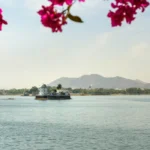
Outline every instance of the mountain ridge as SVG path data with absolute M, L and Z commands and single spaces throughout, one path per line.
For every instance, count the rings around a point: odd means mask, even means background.
M 105 77 L 98 74 L 92 74 L 88 75 L 83 75 L 79 77 L 70 78 L 68 77 L 62 77 L 58 79 L 57 79 L 47 85 L 52 86 L 57 86 L 58 84 L 62 84 L 63 87 L 68 88 L 84 88 L 86 89 L 90 87 L 88 86 L 92 86 L 92 88 L 104 88 L 109 89 L 111 88 L 116 89 L 116 88 L 118 89 L 133 88 L 133 87 L 138 88 L 150 88 L 150 83 L 147 83 L 137 79 L 135 80 L 129 79 L 122 77 L 118 76 L 114 77 Z

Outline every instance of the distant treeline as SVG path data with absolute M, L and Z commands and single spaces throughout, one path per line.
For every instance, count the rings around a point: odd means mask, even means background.
M 0 91 L 0 95 L 19 95 L 23 94 L 23 93 L 25 89 L 8 89 L 10 90 L 1 89 Z
M 38 94 L 39 91 L 37 87 L 33 86 L 35 87 L 33 87 L 30 89 L 14 89 L 16 88 L 7 90 L 3 89 L 0 89 L 0 95 L 24 95 L 26 92 L 26 94 L 30 94 L 34 95 Z
M 70 89 L 70 92 L 75 94 L 88 95 L 88 94 L 91 95 L 113 95 L 117 94 L 132 95 L 137 95 L 146 94 L 150 94 L 150 89 L 133 88 L 123 89 L 118 89 L 120 90 L 116 89 L 109 89 L 98 88 L 94 89 Z
M 128 95 L 135 95 L 150 94 L 150 89 L 133 88 L 123 89 L 105 89 L 101 88 L 91 89 L 83 89 L 79 88 L 81 89 L 64 88 L 62 86 L 62 90 L 67 90 L 71 93 L 75 95 L 75 94 L 82 95 L 115 95 L 119 94 Z M 0 91 L 0 95 L 24 95 L 25 93 L 30 95 L 34 95 L 33 96 L 39 93 L 39 88 L 35 86 L 30 89 L 11 89 L 7 90 L 1 89 Z M 50 92 L 54 91 L 57 87 L 53 87 L 47 86 L 48 90 L 48 92 Z

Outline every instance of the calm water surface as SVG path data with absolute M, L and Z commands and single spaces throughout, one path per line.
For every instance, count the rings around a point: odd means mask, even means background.
M 13 101 L 2 100 L 7 97 L 0 97 L 0 150 L 150 150 L 150 96 L 92 96 L 90 97 L 75 97 L 71 100 L 65 101 L 37 101 L 32 97 L 14 97 L 17 99 Z

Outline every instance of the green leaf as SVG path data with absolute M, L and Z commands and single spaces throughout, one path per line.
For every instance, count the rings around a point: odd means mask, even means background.
M 69 13 L 67 16 L 70 20 L 75 21 L 73 22 L 83 23 L 82 19 L 78 16 L 74 16 Z

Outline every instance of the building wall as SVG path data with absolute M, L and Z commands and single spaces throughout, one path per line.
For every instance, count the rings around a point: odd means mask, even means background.
M 39 95 L 47 95 L 48 93 L 48 92 L 47 88 L 40 88 L 39 91 Z

